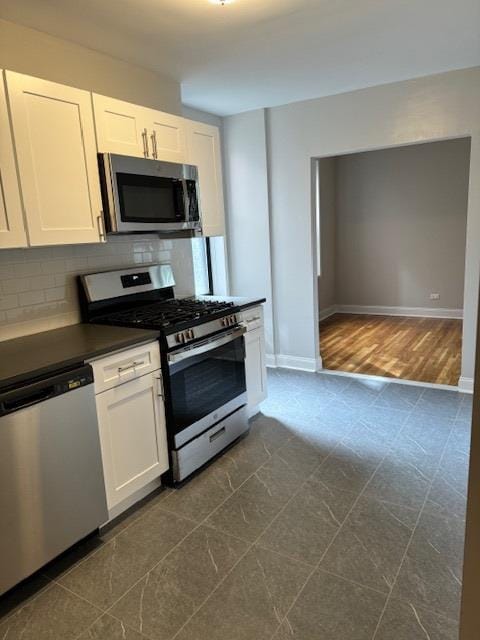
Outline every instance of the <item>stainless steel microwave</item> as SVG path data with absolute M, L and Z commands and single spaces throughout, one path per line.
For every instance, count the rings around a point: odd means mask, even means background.
M 201 218 L 199 200 L 198 170 L 196 166 L 113 154 L 105 153 L 99 155 L 99 164 L 106 233 L 187 232 L 195 233 L 201 230 Z

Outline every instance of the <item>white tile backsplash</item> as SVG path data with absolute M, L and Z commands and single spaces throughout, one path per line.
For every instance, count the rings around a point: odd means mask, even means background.
M 80 318 L 77 296 L 76 276 L 83 273 L 160 262 L 168 262 L 172 264 L 177 285 L 176 292 L 181 295 L 193 294 L 194 290 L 191 243 L 189 239 L 163 240 L 148 236 L 110 236 L 106 244 L 0 250 L 0 341 L 79 322 Z

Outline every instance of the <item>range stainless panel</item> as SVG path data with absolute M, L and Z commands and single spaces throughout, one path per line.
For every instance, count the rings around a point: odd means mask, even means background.
M 52 397 L 56 378 L 50 378 L 43 382 L 21 388 L 18 392 L 25 393 L 24 399 L 11 393 L 0 395 L 0 406 L 14 408 L 0 419 L 0 593 L 4 592 L 37 570 L 73 544 L 105 523 L 108 518 L 93 383 L 75 388 L 80 382 L 73 371 L 67 384 L 74 389 Z
M 193 438 L 217 422 L 243 406 L 247 403 L 247 394 L 245 392 L 217 409 L 206 416 L 175 435 L 174 442 L 176 447 L 180 447 Z
M 172 452 L 174 481 L 180 482 L 233 442 L 249 429 L 247 407 L 243 406 L 224 420 L 216 424 L 210 429 L 191 441 L 180 449 Z
M 169 287 L 173 287 L 175 284 L 172 268 L 170 264 L 157 264 L 135 268 L 123 269 L 114 271 L 100 272 L 81 276 L 81 278 L 88 301 L 93 302 L 111 299 L 134 293 L 143 293 Z M 143 283 L 142 274 L 148 273 L 150 281 Z M 137 276 L 138 284 L 134 280 Z M 125 285 L 129 279 L 129 284 Z

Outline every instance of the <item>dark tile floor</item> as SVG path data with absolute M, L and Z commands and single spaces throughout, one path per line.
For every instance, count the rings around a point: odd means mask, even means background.
M 277 370 L 269 372 L 269 395 L 248 436 L 180 490 L 160 492 L 104 535 L 89 539 L 0 600 L 0 640 L 7 640 L 324 640 L 453 640 L 457 637 L 469 444 L 471 397 L 453 392 L 349 379 L 344 377 Z

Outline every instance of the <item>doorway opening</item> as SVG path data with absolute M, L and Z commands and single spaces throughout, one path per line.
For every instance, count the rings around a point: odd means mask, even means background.
M 446 140 L 317 159 L 314 164 L 316 174 L 317 258 L 320 353 L 325 370 L 372 375 L 428 383 L 458 386 L 461 368 L 463 302 L 470 151 L 470 137 Z

